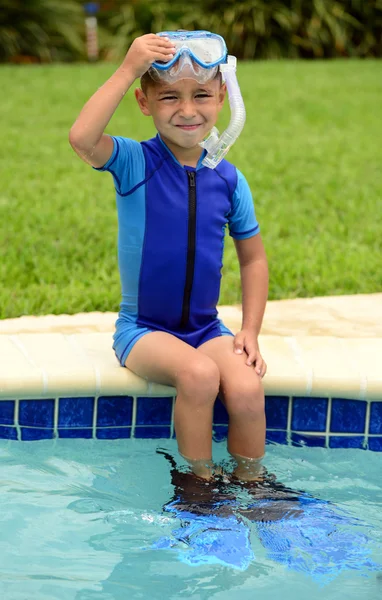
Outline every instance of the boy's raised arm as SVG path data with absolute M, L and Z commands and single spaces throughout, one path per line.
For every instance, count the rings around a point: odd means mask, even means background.
M 135 80 L 148 70 L 152 63 L 157 60 L 166 61 L 172 57 L 174 49 L 171 42 L 166 38 L 160 37 L 154 34 L 148 34 L 135 39 L 128 52 L 122 64 L 106 82 L 86 103 L 72 127 L 69 134 L 69 141 L 76 153 L 86 162 L 95 167 L 101 167 L 107 162 L 113 152 L 113 143 L 111 137 L 103 133 L 105 129 L 122 99 Z

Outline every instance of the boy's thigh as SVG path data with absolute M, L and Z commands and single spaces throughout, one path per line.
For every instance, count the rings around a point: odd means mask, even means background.
M 177 378 L 178 373 L 182 371 L 188 366 L 195 362 L 200 360 L 200 353 L 191 346 L 180 340 L 174 336 L 164 332 L 157 331 L 146 334 L 135 343 L 126 360 L 125 366 L 139 376 L 165 385 L 171 385 L 176 386 Z

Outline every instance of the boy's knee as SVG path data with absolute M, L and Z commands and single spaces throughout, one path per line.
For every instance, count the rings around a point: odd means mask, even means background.
M 177 379 L 178 387 L 186 396 L 190 396 L 196 399 L 211 395 L 215 400 L 219 390 L 220 380 L 220 374 L 217 366 L 210 358 L 201 356 L 184 366 L 177 374 Z

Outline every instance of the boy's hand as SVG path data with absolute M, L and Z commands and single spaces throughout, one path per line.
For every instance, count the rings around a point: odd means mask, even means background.
M 234 339 L 234 352 L 241 355 L 244 351 L 248 356 L 246 361 L 246 365 L 251 366 L 253 365 L 257 374 L 262 378 L 266 374 L 267 366 L 260 353 L 257 336 L 251 331 L 242 329 L 239 333 L 237 333 Z
M 172 43 L 168 38 L 159 36 L 155 34 L 146 34 L 135 39 L 129 49 L 123 62 L 123 67 L 128 67 L 136 78 L 140 77 L 149 69 L 153 62 L 158 61 L 162 61 L 166 62 L 172 58 L 175 52 L 175 48 Z

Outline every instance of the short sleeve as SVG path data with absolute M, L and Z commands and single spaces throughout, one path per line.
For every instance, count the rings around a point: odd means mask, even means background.
M 144 178 L 145 168 L 145 161 L 143 151 L 140 143 L 131 139 L 118 136 L 111 136 L 113 141 L 113 152 L 106 164 L 100 168 L 93 167 L 94 170 L 101 171 L 109 171 L 113 177 L 116 190 L 121 195 L 125 194 Z
M 260 228 L 256 218 L 252 194 L 248 184 L 242 173 L 236 168 L 238 178 L 236 188 L 233 195 L 232 202 L 232 208 L 228 218 L 228 224 L 230 235 L 235 239 L 241 240 L 251 237 L 259 233 Z

